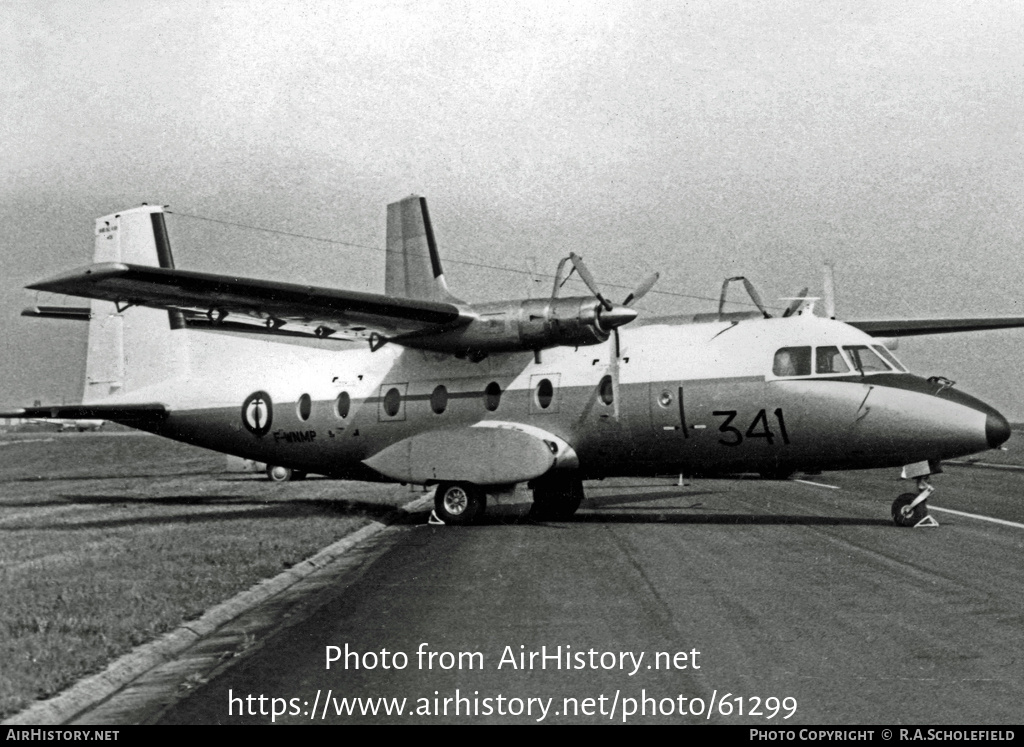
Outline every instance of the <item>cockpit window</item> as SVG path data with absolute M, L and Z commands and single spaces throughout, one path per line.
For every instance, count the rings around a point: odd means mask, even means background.
M 796 347 L 782 348 L 776 352 L 773 365 L 773 373 L 777 376 L 809 376 L 811 369 L 811 347 Z
M 903 372 L 907 372 L 906 367 L 902 365 L 888 349 L 881 345 L 876 345 L 872 348 L 877 352 L 889 363 L 896 369 Z
M 815 374 L 835 374 L 848 373 L 850 369 L 837 346 L 826 346 L 816 348 L 815 369 Z
M 856 369 L 862 374 L 881 372 L 885 372 L 891 370 L 889 365 L 873 351 L 868 346 L 862 345 L 844 346 L 844 350 L 848 353 Z

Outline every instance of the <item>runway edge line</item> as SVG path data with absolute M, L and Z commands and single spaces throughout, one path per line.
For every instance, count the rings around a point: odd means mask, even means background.
M 5 726 L 59 725 L 65 723 L 80 713 L 98 704 L 148 671 L 173 659 L 210 633 L 309 576 L 359 544 L 384 530 L 402 516 L 432 505 L 432 496 L 429 492 L 401 506 L 380 521 L 376 520 L 337 541 L 278 575 L 261 581 L 244 591 L 208 610 L 199 618 L 185 623 L 155 640 L 137 647 L 114 661 L 103 670 L 80 681 L 54 697 L 36 703 L 0 723 Z

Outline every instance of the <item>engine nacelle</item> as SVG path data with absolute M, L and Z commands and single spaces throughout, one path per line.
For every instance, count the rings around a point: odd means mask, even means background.
M 521 349 L 539 349 L 562 345 L 575 346 L 599 344 L 608 340 L 612 327 L 602 327 L 601 313 L 605 309 L 594 297 L 541 299 L 524 301 L 519 306 L 516 322 Z
M 540 350 L 560 346 L 583 346 L 603 343 L 608 340 L 613 329 L 636 318 L 636 311 L 623 306 L 615 306 L 609 311 L 595 297 L 568 297 L 485 304 L 472 307 L 476 318 L 466 325 L 448 332 L 401 341 L 405 346 L 475 356 L 493 352 Z

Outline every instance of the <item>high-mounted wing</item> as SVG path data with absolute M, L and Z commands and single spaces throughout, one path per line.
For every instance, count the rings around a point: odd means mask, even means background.
M 902 337 L 959 332 L 978 331 L 1024 327 L 1024 317 L 997 317 L 995 318 L 958 318 L 915 320 L 845 321 L 845 323 L 876 337 Z
M 228 313 L 263 319 L 270 329 L 289 323 L 316 326 L 327 336 L 335 332 L 363 338 L 374 332 L 384 337 L 432 333 L 464 325 L 472 319 L 453 304 L 418 299 L 394 298 L 382 295 L 190 271 L 113 262 L 96 264 L 30 285 L 31 289 L 114 302 L 123 307 L 131 305 L 205 313 L 211 320 L 222 320 Z

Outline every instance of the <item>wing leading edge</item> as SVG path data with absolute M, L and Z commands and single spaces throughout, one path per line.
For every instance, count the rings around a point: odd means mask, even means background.
M 287 323 L 315 326 L 326 336 L 336 333 L 362 339 L 375 332 L 383 337 L 429 334 L 462 326 L 474 318 L 455 305 L 436 301 L 390 297 L 382 295 L 265 280 L 249 279 L 201 272 L 119 263 L 96 263 L 28 286 L 32 289 L 113 302 L 123 306 L 133 305 L 189 311 L 208 315 L 211 320 L 220 321 L 230 313 L 263 320 L 269 328 L 275 329 Z
M 997 317 L 995 318 L 960 318 L 909 320 L 845 321 L 845 323 L 876 337 L 903 337 L 960 332 L 992 330 L 1024 327 L 1024 317 Z

